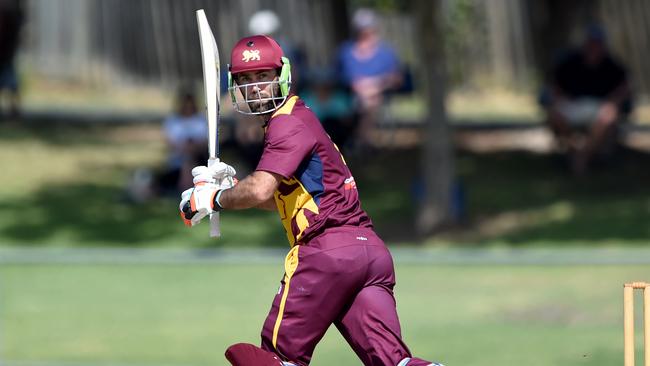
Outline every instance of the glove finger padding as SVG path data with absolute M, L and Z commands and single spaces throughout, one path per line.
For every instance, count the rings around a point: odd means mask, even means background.
M 237 183 L 238 181 L 236 178 L 229 176 L 223 178 L 216 183 L 221 190 L 233 188 Z
M 212 166 L 208 167 L 204 166 L 197 166 L 192 169 L 192 174 L 194 178 L 194 183 L 203 182 L 213 183 L 226 177 L 234 177 L 236 173 L 235 169 L 231 166 L 225 163 L 221 162 L 215 162 Z
M 194 187 L 187 189 L 181 193 L 181 200 L 179 205 L 179 209 L 183 212 L 183 208 L 188 201 L 189 203 L 189 200 L 194 189 Z
M 223 178 L 227 176 L 234 176 L 236 173 L 235 169 L 231 166 L 221 161 L 214 163 L 208 167 L 209 171 L 215 179 L 219 179 Z
M 201 182 L 206 183 L 215 183 L 215 179 L 212 174 L 212 173 L 208 167 L 204 166 L 197 166 L 193 168 L 191 172 L 193 177 L 193 182 L 196 186 L 196 184 Z
M 186 190 L 181 193 L 181 200 L 179 204 L 180 215 L 183 221 L 186 226 L 192 226 L 190 219 L 192 217 L 187 217 L 191 212 L 190 204 L 189 201 L 193 191 L 195 187 L 193 187 Z
M 193 168 L 191 172 L 193 176 L 196 176 L 201 174 L 208 173 L 209 171 L 207 166 L 197 166 Z
M 219 163 L 214 164 L 208 168 L 211 172 L 213 177 L 216 179 L 221 179 L 227 177 L 234 177 L 236 174 L 236 170 L 231 166 L 227 164 L 222 162 L 217 162 Z
M 195 176 L 194 175 L 193 182 L 195 185 L 201 183 L 216 183 L 216 180 L 210 173 L 206 172 L 205 173 L 199 174 Z

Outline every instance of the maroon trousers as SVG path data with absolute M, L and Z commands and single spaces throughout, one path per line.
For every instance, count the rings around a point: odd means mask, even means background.
M 370 229 L 346 227 L 332 229 L 305 244 L 294 246 L 287 256 L 285 263 L 285 275 L 262 330 L 262 348 L 275 353 L 285 360 L 302 365 L 308 365 L 315 347 L 331 324 L 335 325 L 365 365 L 395 366 L 403 359 L 412 356 L 402 339 L 393 291 L 395 279 L 392 257 L 380 238 Z M 427 361 L 413 359 L 408 366 L 429 365 Z

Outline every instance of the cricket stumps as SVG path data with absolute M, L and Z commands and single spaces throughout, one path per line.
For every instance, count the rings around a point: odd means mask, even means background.
M 624 322 L 624 366 L 635 366 L 635 342 L 634 338 L 635 334 L 634 329 L 634 291 L 639 288 L 643 293 L 643 317 L 644 339 L 644 366 L 650 366 L 650 283 L 644 282 L 634 282 L 624 284 L 624 302 L 623 306 Z

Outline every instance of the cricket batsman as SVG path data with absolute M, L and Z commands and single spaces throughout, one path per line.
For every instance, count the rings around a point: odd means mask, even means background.
M 193 168 L 194 187 L 183 193 L 180 206 L 182 218 L 192 225 L 213 212 L 234 209 L 258 208 L 278 211 L 291 248 L 285 259 L 285 273 L 261 332 L 261 347 L 240 343 L 227 348 L 226 357 L 234 366 L 257 366 L 308 365 L 316 346 L 330 325 L 334 324 L 365 365 L 380 366 L 422 366 L 439 364 L 413 357 L 402 338 L 393 290 L 395 279 L 392 257 L 384 243 L 375 233 L 369 216 L 362 210 L 355 181 L 341 154 L 324 130 L 319 120 L 297 95 L 291 93 L 291 64 L 276 41 L 269 37 L 260 35 L 242 38 L 232 49 L 229 71 L 229 92 L 236 111 L 258 118 L 264 130 L 264 150 L 255 171 L 234 185 L 230 183 L 236 172 L 230 165 L 221 162 L 209 167 Z

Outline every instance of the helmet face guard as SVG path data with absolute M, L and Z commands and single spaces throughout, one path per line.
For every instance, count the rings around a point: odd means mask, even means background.
M 230 81 L 229 91 L 234 109 L 240 113 L 248 115 L 259 115 L 273 112 L 280 108 L 287 98 L 291 82 L 291 77 L 289 73 L 288 80 L 282 81 L 281 78 L 272 81 L 243 84 L 239 85 L 233 80 Z M 257 87 L 259 90 L 270 89 L 270 95 L 262 95 L 258 93 L 248 93 L 253 87 Z M 257 109 L 251 107 L 257 103 Z M 261 106 L 267 106 L 259 110 Z
M 250 115 L 259 115 L 273 112 L 279 108 L 286 100 L 289 94 L 291 85 L 291 76 L 290 61 L 285 57 L 281 58 L 282 65 L 278 77 L 273 81 L 242 84 L 237 84 L 235 76 L 229 72 L 228 77 L 228 88 L 234 108 L 239 113 Z M 262 91 L 270 85 L 271 96 L 250 95 L 249 88 L 256 86 Z M 272 105 L 272 107 L 262 111 L 254 111 L 250 108 L 252 103 Z

